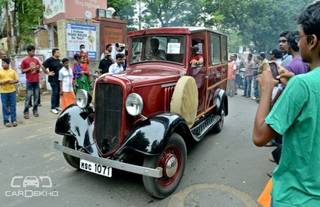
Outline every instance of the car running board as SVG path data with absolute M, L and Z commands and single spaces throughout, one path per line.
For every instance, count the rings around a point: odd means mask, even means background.
M 195 140 L 199 141 L 203 138 L 205 134 L 209 132 L 215 124 L 219 122 L 221 118 L 221 116 L 212 114 L 213 115 L 210 115 L 205 118 L 198 123 L 195 127 L 191 129 L 191 131 L 195 139 Z

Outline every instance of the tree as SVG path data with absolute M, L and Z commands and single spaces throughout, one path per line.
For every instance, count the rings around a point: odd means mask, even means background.
M 142 2 L 146 4 L 146 8 L 143 12 L 143 19 L 146 24 L 150 26 L 155 26 L 159 25 L 163 27 L 172 26 L 180 26 L 185 25 L 188 20 L 190 20 L 189 15 L 194 16 L 189 9 L 193 7 L 193 2 L 190 0 L 142 0 Z M 197 19 L 194 19 L 194 23 L 196 24 Z M 202 7 L 197 5 L 197 9 Z M 198 14 L 202 14 L 200 9 Z
M 15 3 L 16 12 L 18 17 L 17 19 L 18 21 L 17 23 L 19 31 L 19 35 L 18 36 L 23 43 L 32 43 L 33 41 L 33 29 L 39 25 L 42 24 L 43 14 L 43 9 L 42 1 L 40 0 L 27 0 L 29 1 L 21 0 L 13 0 Z
M 127 20 L 129 26 L 133 25 L 134 10 L 134 6 L 136 2 L 136 0 L 108 0 L 108 7 L 113 7 L 116 11 L 114 15 L 119 17 L 124 20 Z
M 8 4 L 13 4 L 13 9 L 10 18 L 9 15 L 6 19 L 8 27 L 6 28 L 7 32 L 6 36 L 10 39 L 13 35 L 15 38 L 15 46 L 16 44 L 15 52 L 18 52 L 19 45 L 31 43 L 33 42 L 33 30 L 37 25 L 41 24 L 43 11 L 42 0 L 27 0 L 29 1 L 21 0 L 0 0 L 0 8 L 6 8 Z M 8 45 L 10 51 L 11 46 L 10 41 Z M 13 31 L 13 34 L 10 32 Z
M 239 40 L 245 45 L 253 44 L 257 50 L 264 51 L 277 47 L 276 42 L 281 31 L 292 30 L 296 30 L 295 16 L 298 15 L 304 6 L 314 0 L 285 0 L 281 1 L 269 0 L 185 0 L 142 0 L 146 6 L 143 16 L 143 20 L 147 25 L 152 26 L 203 26 L 216 28 L 220 31 L 230 34 L 234 37 L 237 37 L 237 41 L 229 41 L 239 45 Z

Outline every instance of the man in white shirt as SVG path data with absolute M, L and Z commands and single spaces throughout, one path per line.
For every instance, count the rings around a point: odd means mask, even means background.
M 122 54 L 117 54 L 116 57 L 116 62 L 110 66 L 109 70 L 109 74 L 117 74 L 122 72 L 123 70 L 124 72 L 123 64 L 124 66 L 124 55 Z
M 60 94 L 61 98 L 60 97 L 61 102 L 61 106 L 62 110 L 63 110 L 73 103 L 75 103 L 75 95 L 73 91 L 73 72 L 71 68 L 69 66 L 69 61 L 66 57 L 62 60 L 63 66 L 59 71 L 60 90 Z

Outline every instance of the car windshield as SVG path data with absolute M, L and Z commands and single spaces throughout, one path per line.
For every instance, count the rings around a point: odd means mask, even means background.
M 132 42 L 132 46 L 131 63 L 136 63 L 148 61 L 165 61 L 178 63 L 183 64 L 184 60 L 185 52 L 185 42 L 183 36 L 145 36 L 133 38 Z

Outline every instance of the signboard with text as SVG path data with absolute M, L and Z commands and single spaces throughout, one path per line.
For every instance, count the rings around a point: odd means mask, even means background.
M 67 25 L 66 23 L 66 32 L 67 56 L 69 57 L 73 57 L 75 53 L 79 53 L 79 48 L 81 44 L 85 45 L 85 48 L 88 53 L 89 59 L 96 59 L 97 57 L 97 26 L 93 25 L 79 24 L 68 23 Z

